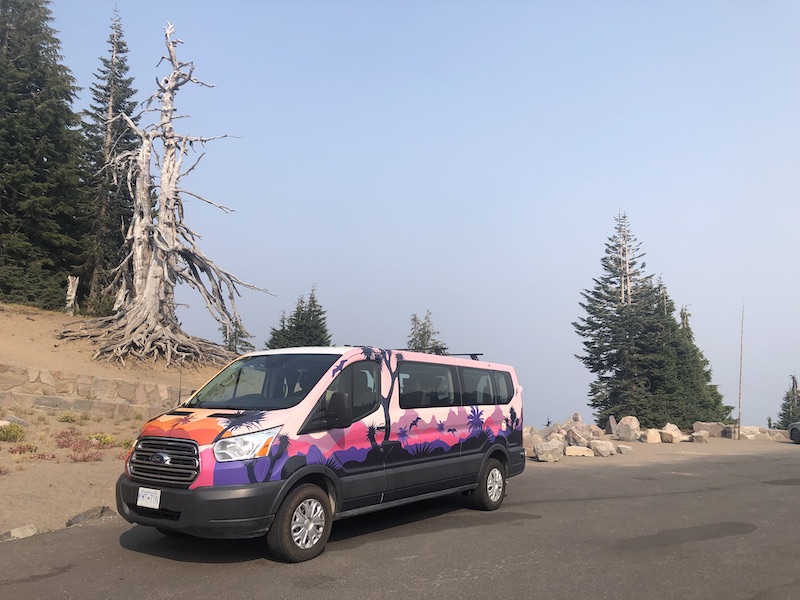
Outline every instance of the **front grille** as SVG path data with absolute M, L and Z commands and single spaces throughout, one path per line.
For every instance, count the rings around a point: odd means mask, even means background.
M 167 438 L 145 437 L 138 440 L 129 461 L 129 467 L 131 478 L 135 481 L 160 485 L 187 488 L 197 478 L 199 471 L 199 453 L 197 444 L 193 441 L 187 440 Z

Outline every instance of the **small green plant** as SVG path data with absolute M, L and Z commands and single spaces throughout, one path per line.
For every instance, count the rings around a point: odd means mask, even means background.
M 48 418 L 44 415 L 40 415 L 42 414 L 38 415 L 36 419 L 37 423 L 45 423 L 47 419 Z
M 61 416 L 57 419 L 59 422 L 66 423 L 75 423 L 77 419 L 76 418 L 72 413 L 68 412 Z
M 134 444 L 135 440 L 132 438 L 125 438 L 117 442 L 117 446 L 121 448 L 127 449 L 129 448 Z
M 97 448 L 105 449 L 114 447 L 116 443 L 115 439 L 111 435 L 103 433 L 93 434 L 87 437 Z
M 17 442 L 21 441 L 24 438 L 25 434 L 24 428 L 18 423 L 10 423 L 6 425 L 0 426 L 0 441 Z

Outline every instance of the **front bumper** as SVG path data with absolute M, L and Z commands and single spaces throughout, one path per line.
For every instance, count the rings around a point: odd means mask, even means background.
M 119 477 L 116 486 L 116 499 L 118 512 L 128 522 L 155 527 L 207 538 L 240 538 L 257 537 L 266 533 L 274 520 L 274 508 L 284 482 L 268 482 L 255 484 L 198 488 L 194 490 L 164 487 L 134 482 L 124 474 Z M 140 487 L 162 490 L 158 509 L 145 508 L 137 506 L 138 491 Z

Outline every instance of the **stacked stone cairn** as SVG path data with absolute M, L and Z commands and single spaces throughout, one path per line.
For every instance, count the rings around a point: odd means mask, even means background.
M 686 434 L 673 424 L 667 423 L 660 429 L 642 429 L 637 418 L 633 416 L 625 416 L 618 423 L 612 415 L 605 431 L 596 425 L 583 423 L 580 414 L 576 413 L 564 423 L 556 423 L 539 430 L 529 426 L 523 428 L 523 441 L 528 457 L 543 462 L 557 462 L 563 457 L 605 457 L 617 454 L 627 454 L 634 450 L 627 442 L 658 443 L 668 443 L 672 444 L 684 442 L 707 443 L 710 437 L 735 437 L 734 426 L 718 423 L 694 422 L 692 433 Z M 763 428 L 742 426 L 740 439 L 787 441 L 787 432 Z

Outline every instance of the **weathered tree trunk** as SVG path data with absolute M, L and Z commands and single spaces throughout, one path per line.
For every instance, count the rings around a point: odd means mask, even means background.
M 75 276 L 68 276 L 68 286 L 66 296 L 66 300 L 65 311 L 70 315 L 74 315 L 77 305 L 76 300 L 77 290 L 79 282 L 79 277 Z
M 93 338 L 99 345 L 94 357 L 123 361 L 128 357 L 186 363 L 220 362 L 232 356 L 222 345 L 184 334 L 177 319 L 174 300 L 175 286 L 180 282 L 185 282 L 199 292 L 213 316 L 230 332 L 241 320 L 236 309 L 234 297 L 238 292 L 237 285 L 261 291 L 267 291 L 243 282 L 208 259 L 195 244 L 196 235 L 183 221 L 182 193 L 188 193 L 225 211 L 231 210 L 180 188 L 180 178 L 196 166 L 199 159 L 185 172 L 181 171 L 183 157 L 197 142 L 202 144 L 216 138 L 200 138 L 176 134 L 173 124 L 175 94 L 187 82 L 205 85 L 193 77 L 193 64 L 177 61 L 176 46 L 180 41 L 170 39 L 174 29 L 168 24 L 165 34 L 171 73 L 158 82 L 159 90 L 150 100 L 160 103 L 158 124 L 139 129 L 127 115 L 120 115 L 142 140 L 138 151 L 118 157 L 128 165 L 128 181 L 134 195 L 134 213 L 126 238 L 130 250 L 116 271 L 117 299 L 115 315 L 88 322 L 77 329 L 64 329 L 62 338 Z M 159 177 L 155 181 L 150 172 L 156 144 L 160 144 Z M 132 282 L 127 279 L 128 271 L 132 272 Z

